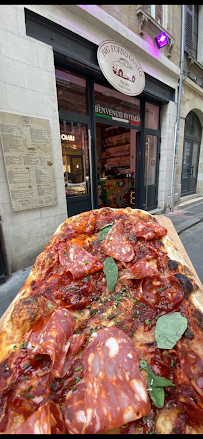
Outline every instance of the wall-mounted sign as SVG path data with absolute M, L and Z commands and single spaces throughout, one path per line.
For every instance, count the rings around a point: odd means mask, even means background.
M 133 115 L 125 112 L 114 110 L 113 109 L 104 107 L 99 105 L 95 105 L 95 115 L 99 117 L 102 117 L 126 123 L 128 123 L 136 125 L 141 125 L 141 120 L 139 115 Z
M 105 41 L 98 46 L 97 55 L 98 62 L 103 74 L 112 86 L 122 93 L 127 95 L 134 96 L 138 95 L 143 91 L 145 84 L 145 75 L 141 66 L 138 60 L 133 56 L 129 50 L 120 44 L 113 41 Z
M 52 152 L 51 138 L 49 120 L 24 116 L 4 112 L 0 112 L 0 142 L 2 146 L 8 184 L 13 211 L 18 211 L 35 208 L 53 205 L 57 203 L 57 197 Z

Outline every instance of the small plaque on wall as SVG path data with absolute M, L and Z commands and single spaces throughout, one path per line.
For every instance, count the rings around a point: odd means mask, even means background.
M 56 187 L 52 150 L 49 120 L 33 117 L 3 112 L 0 112 L 0 140 L 2 147 L 7 177 L 12 207 L 14 211 L 18 211 L 48 206 L 56 204 L 57 200 Z

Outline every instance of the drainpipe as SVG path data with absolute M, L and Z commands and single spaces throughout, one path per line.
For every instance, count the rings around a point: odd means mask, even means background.
M 177 111 L 177 115 L 175 127 L 174 142 L 173 163 L 172 173 L 171 192 L 171 201 L 170 210 L 174 212 L 174 207 L 175 187 L 176 169 L 177 165 L 178 149 L 179 131 L 180 113 L 181 104 L 182 88 L 183 73 L 184 63 L 184 53 L 185 31 L 185 5 L 182 5 L 181 8 L 181 44 L 180 65 L 180 70 L 179 87 L 178 96 Z

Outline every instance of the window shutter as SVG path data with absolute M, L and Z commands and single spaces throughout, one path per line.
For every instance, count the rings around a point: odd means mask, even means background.
M 193 19 L 194 9 L 194 5 L 186 5 L 185 12 L 185 51 L 186 51 L 192 54 L 193 50 L 193 24 L 194 20 Z

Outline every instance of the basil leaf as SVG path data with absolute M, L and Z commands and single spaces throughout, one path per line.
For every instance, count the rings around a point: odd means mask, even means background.
M 187 319 L 182 316 L 180 312 L 175 312 L 172 314 L 167 314 L 160 317 L 157 321 L 155 331 L 155 339 L 157 343 L 158 348 L 165 349 L 172 349 L 175 345 L 177 341 L 181 338 L 187 327 Z
M 148 373 L 148 386 L 150 387 L 152 386 L 157 387 L 174 386 L 174 384 L 169 380 L 164 377 L 160 377 L 154 374 L 154 373 L 146 361 L 142 360 L 140 360 L 139 365 L 140 363 L 140 367 L 146 369 Z
M 165 395 L 164 388 L 162 387 L 154 387 L 153 387 L 151 392 L 150 390 L 150 396 L 156 407 L 160 408 L 164 407 L 164 401 Z
M 164 406 L 164 401 L 165 395 L 164 388 L 162 387 L 169 386 L 174 386 L 174 384 L 169 380 L 163 377 L 160 377 L 154 374 L 154 373 L 146 361 L 142 360 L 141 359 L 139 363 L 141 369 L 143 368 L 147 370 L 148 374 L 148 389 L 150 393 L 150 396 L 156 407 L 161 408 Z
M 116 285 L 118 278 L 118 268 L 112 257 L 108 257 L 105 261 L 104 264 L 104 268 L 103 270 L 106 276 L 107 284 L 107 288 L 109 292 L 112 292 L 114 289 Z
M 99 240 L 104 240 L 111 229 L 113 225 L 115 222 L 114 220 L 113 222 L 106 225 L 99 231 Z

